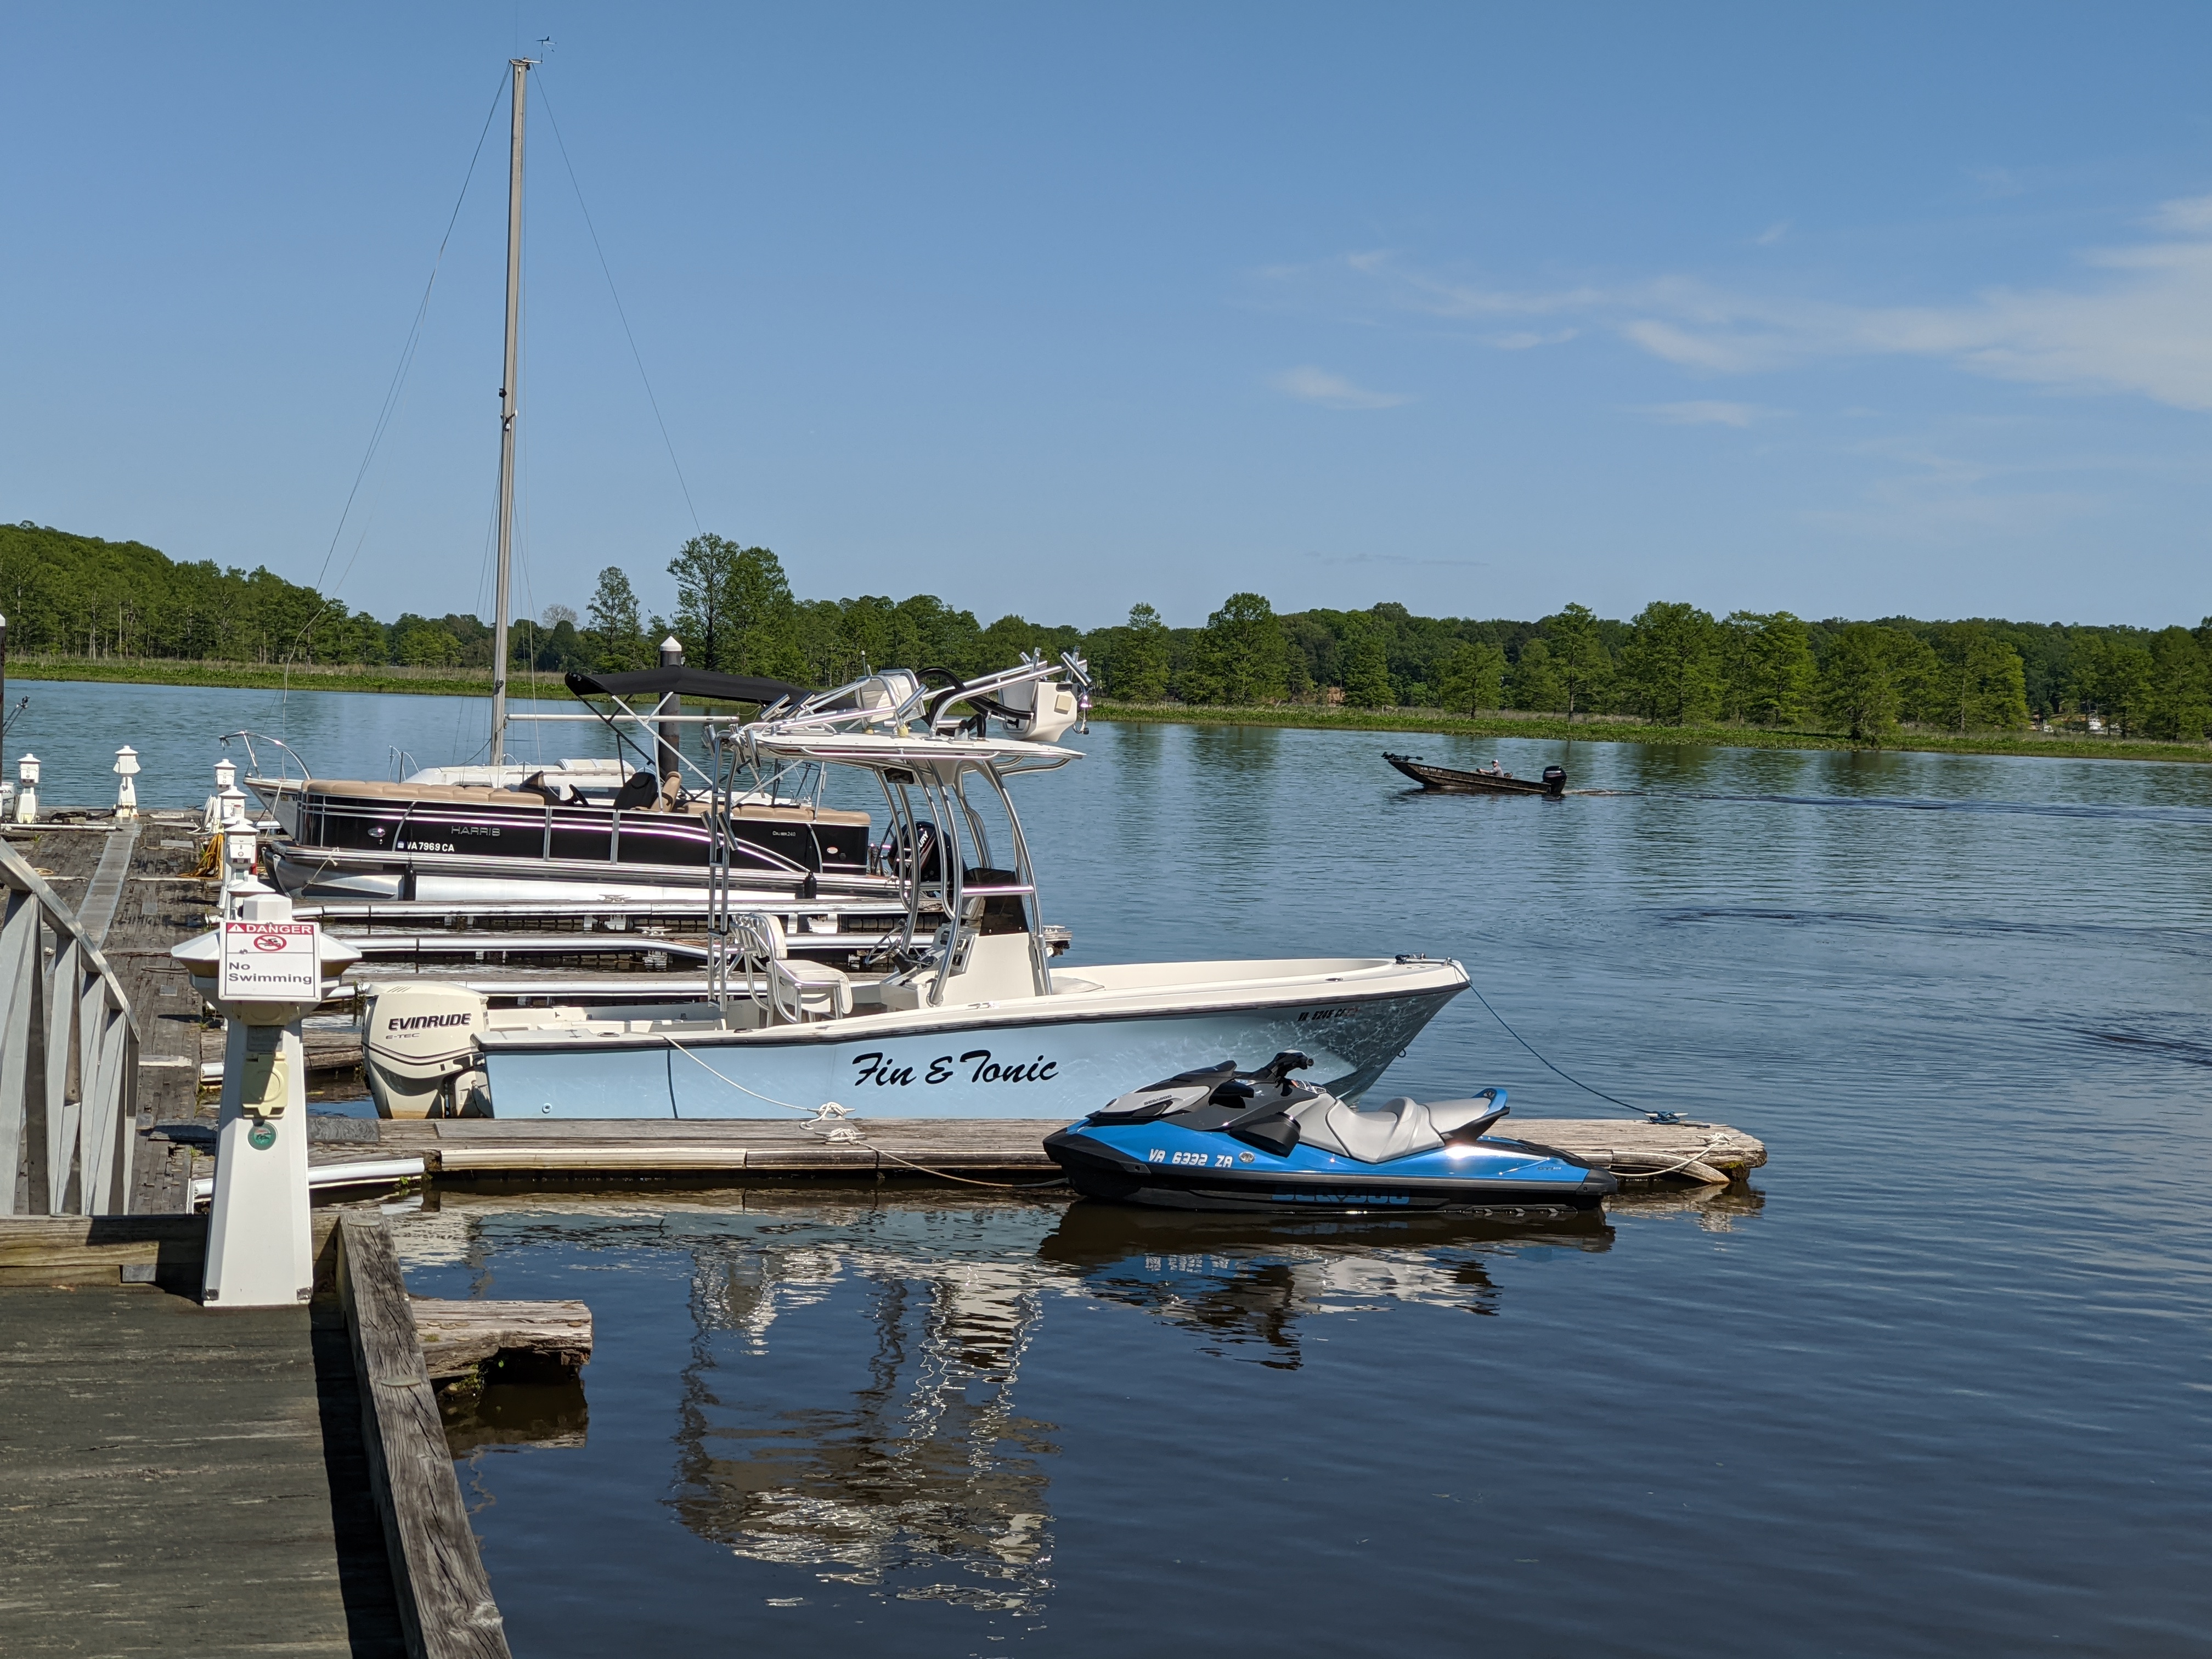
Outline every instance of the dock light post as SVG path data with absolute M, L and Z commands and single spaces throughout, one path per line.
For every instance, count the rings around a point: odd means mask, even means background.
M 173 947 L 170 954 L 189 969 L 198 989 L 227 1017 L 228 1040 L 203 1290 L 204 1304 L 225 1307 L 296 1306 L 309 1300 L 313 1283 L 301 1023 L 361 954 L 347 943 L 325 937 L 317 923 L 295 921 L 291 898 L 258 885 L 235 884 L 218 928 Z
M 35 822 L 37 814 L 36 787 L 40 780 L 40 763 L 35 755 L 26 753 L 18 763 L 18 790 L 15 801 L 15 819 L 18 823 L 28 824 Z
M 254 871 L 258 852 L 258 837 L 252 824 L 239 815 L 226 821 L 219 836 L 227 872 L 220 902 L 220 912 L 226 920 L 232 917 L 243 900 L 270 890 L 255 878 Z
M 134 779 L 141 769 L 137 750 L 127 744 L 118 748 L 112 769 L 118 776 L 118 789 L 115 815 L 118 820 L 133 818 L 137 815 Z
M 670 779 L 679 774 L 681 763 L 678 757 L 677 728 L 673 721 L 655 718 L 656 768 L 665 792 Z M 681 642 L 672 634 L 665 638 L 659 649 L 659 661 L 663 667 L 682 667 L 685 656 Z M 677 693 L 670 690 L 660 698 L 655 710 L 656 717 L 680 714 L 681 700 Z

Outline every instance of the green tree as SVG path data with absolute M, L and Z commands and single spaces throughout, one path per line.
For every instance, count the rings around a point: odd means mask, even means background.
M 726 657 L 732 672 L 781 677 L 805 673 L 804 661 L 794 662 L 790 626 L 795 601 L 779 558 L 767 548 L 756 546 L 741 549 L 730 562 L 726 608 L 732 641 Z
M 2100 714 L 2117 735 L 2125 736 L 2142 730 L 2156 696 L 2156 663 L 2150 649 L 2129 634 L 2090 635 L 2075 653 L 2074 679 L 2081 711 Z
M 1268 600 L 1255 592 L 1234 593 L 1210 617 L 1194 644 L 1191 662 L 1186 672 L 1188 701 L 1237 705 L 1280 701 L 1285 690 L 1287 650 L 1283 631 Z
M 1462 642 L 1455 647 L 1446 663 L 1437 695 L 1441 707 L 1451 711 L 1471 714 L 1503 707 L 1503 682 L 1506 663 L 1503 651 L 1489 642 Z
M 1891 666 L 1893 651 L 1884 636 L 1894 631 L 1864 623 L 1847 623 L 1832 635 L 1819 680 L 1819 698 L 1822 712 L 1833 725 L 1842 726 L 1854 741 L 1877 744 L 1896 726 L 1898 702 Z
M 1936 660 L 1917 714 L 1920 719 L 1956 730 L 2024 727 L 2028 720 L 2023 665 L 2018 651 L 1994 636 L 1978 622 L 1939 626 L 1930 647 Z
M 739 546 L 716 534 L 703 533 L 687 541 L 666 568 L 676 580 L 678 603 L 673 628 L 686 647 L 686 660 L 691 666 L 724 672 L 732 646 L 731 588 Z
M 1562 701 L 1559 705 L 1571 720 L 1599 706 L 1613 678 L 1613 664 L 1599 630 L 1599 623 L 1592 611 L 1579 603 L 1571 603 L 1541 623 L 1548 647 L 1548 660 L 1558 678 Z
M 1168 628 L 1154 607 L 1141 603 L 1132 605 L 1116 645 L 1110 669 L 1112 694 L 1118 698 L 1138 702 L 1157 702 L 1166 696 L 1171 654 Z
M 1512 708 L 1523 711 L 1553 712 L 1565 710 L 1570 697 L 1569 685 L 1559 671 L 1548 643 L 1541 637 L 1528 639 L 1513 665 L 1505 693 Z
M 602 672 L 629 672 L 647 666 L 651 663 L 650 647 L 641 623 L 638 599 L 629 577 L 618 566 L 603 568 L 587 606 L 584 644 L 593 666 Z
M 1631 637 L 1622 656 L 1621 678 L 1631 702 L 1648 718 L 1660 723 L 1679 726 L 1711 718 L 1718 708 L 1722 687 L 1717 625 L 1710 614 L 1686 603 L 1652 602 L 1632 620 Z
M 2198 639 L 2190 630 L 2175 625 L 2159 631 L 2150 641 L 2153 679 L 2147 726 L 2152 735 L 2169 740 L 2202 742 L 2212 726 L 2212 684 L 2208 684 L 2207 666 Z
M 464 660 L 463 644 L 453 634 L 436 623 L 411 613 L 404 613 L 393 627 L 392 649 L 397 660 L 404 665 L 422 667 L 442 667 L 458 665 Z
M 1790 611 L 1763 614 L 1734 611 L 1719 624 L 1724 680 L 1723 712 L 1729 718 L 1765 726 L 1790 725 L 1804 720 L 1811 706 L 1817 684 L 1817 672 L 1806 624 Z
M 1389 672 L 1387 652 L 1381 629 L 1367 617 L 1351 617 L 1346 653 L 1344 694 L 1346 706 L 1374 708 L 1396 706 L 1398 700 Z

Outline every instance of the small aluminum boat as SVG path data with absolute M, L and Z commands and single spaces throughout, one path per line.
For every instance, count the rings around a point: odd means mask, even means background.
M 1565 792 L 1567 774 L 1558 765 L 1546 766 L 1540 780 L 1523 779 L 1499 769 L 1461 769 L 1430 764 L 1420 757 L 1385 752 L 1383 758 L 1397 770 L 1431 792 L 1521 794 L 1560 799 Z

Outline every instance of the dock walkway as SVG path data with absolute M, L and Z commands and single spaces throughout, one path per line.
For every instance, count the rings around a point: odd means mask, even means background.
M 401 1656 L 406 1650 L 363 1447 L 360 1401 L 343 1315 L 331 1297 L 308 1308 L 205 1312 L 192 1299 L 149 1286 L 0 1289 L 0 1650 L 10 1656 L 259 1652 Z

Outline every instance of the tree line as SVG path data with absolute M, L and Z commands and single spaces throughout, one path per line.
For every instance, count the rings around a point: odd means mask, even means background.
M 963 675 L 1009 665 L 1025 650 L 1085 652 L 1103 696 L 1124 702 L 1245 706 L 1283 702 L 1632 717 L 1668 726 L 1724 722 L 1841 732 L 1871 741 L 1903 722 L 1956 731 L 2016 728 L 2035 720 L 2099 721 L 2117 734 L 2199 741 L 2212 729 L 2212 623 L 2156 629 L 2001 621 L 1805 620 L 1789 612 L 1713 614 L 1686 602 L 1655 601 L 1626 621 L 1601 617 L 1577 603 L 1535 621 L 1419 617 L 1399 604 L 1279 614 L 1260 593 L 1231 594 L 1201 627 L 1174 628 L 1141 603 L 1121 623 L 1087 630 L 1004 616 L 988 623 L 933 595 L 801 599 L 773 551 L 704 534 L 686 542 L 666 567 L 676 592 L 672 615 L 647 613 L 622 566 L 603 568 L 582 615 L 558 604 L 511 625 L 514 669 L 616 671 L 652 665 L 660 637 L 673 631 L 694 665 L 827 686 L 878 665 L 939 666 Z M 388 624 L 266 571 L 174 562 L 143 544 L 107 542 L 27 524 L 0 527 L 0 599 L 15 649 L 69 656 L 488 667 L 493 630 L 472 614 L 404 615 Z

